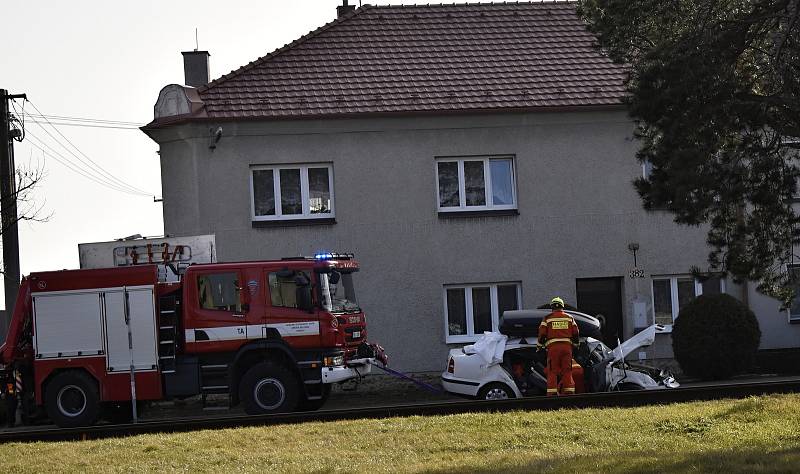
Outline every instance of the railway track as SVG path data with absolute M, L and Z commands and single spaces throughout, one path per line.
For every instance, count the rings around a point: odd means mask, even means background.
M 627 407 L 729 398 L 741 398 L 754 395 L 800 392 L 800 379 L 711 385 L 664 390 L 580 394 L 567 397 L 540 397 L 490 401 L 456 401 L 349 409 L 324 410 L 312 412 L 251 416 L 238 415 L 233 416 L 177 418 L 146 421 L 135 424 L 109 425 L 65 429 L 53 427 L 39 428 L 24 428 L 0 433 L 0 442 L 18 442 L 80 440 L 127 436 L 148 433 L 181 432 L 199 430 L 325 421 L 349 420 L 391 417 L 445 415 L 472 412 L 499 412 L 517 410 L 551 410 L 564 408 Z

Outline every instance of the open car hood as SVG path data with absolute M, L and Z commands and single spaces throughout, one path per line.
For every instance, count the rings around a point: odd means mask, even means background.
M 622 343 L 612 350 L 612 359 L 611 364 L 615 363 L 622 360 L 634 351 L 642 347 L 650 346 L 654 342 L 656 334 L 665 332 L 664 326 L 654 324 L 638 333 L 629 339 Z

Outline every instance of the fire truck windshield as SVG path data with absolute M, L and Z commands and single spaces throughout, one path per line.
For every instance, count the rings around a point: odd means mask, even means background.
M 357 302 L 353 282 L 353 273 L 340 273 L 334 270 L 333 272 L 320 274 L 320 283 L 322 295 L 322 300 L 324 308 L 333 313 L 353 313 L 362 312 Z

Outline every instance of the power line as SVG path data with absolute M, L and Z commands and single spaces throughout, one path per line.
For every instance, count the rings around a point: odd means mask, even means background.
M 96 176 L 91 174 L 84 169 L 72 162 L 41 139 L 31 132 L 29 132 L 30 137 L 28 138 L 35 140 L 30 144 L 44 153 L 72 171 L 105 187 L 118 191 L 130 194 L 138 194 L 117 186 Z
M 48 115 L 25 113 L 29 116 L 33 118 L 60 120 L 78 122 L 98 123 L 136 126 L 140 126 L 143 124 L 136 122 L 122 121 L 102 119 L 89 118 L 66 116 L 52 115 Z
M 53 125 L 72 126 L 94 128 L 116 129 L 129 130 L 138 130 L 140 127 L 132 126 L 127 126 L 105 125 L 95 124 L 77 123 L 55 122 L 47 122 Z M 32 115 L 28 115 L 28 118 L 35 123 L 40 124 Z
M 116 191 L 134 195 L 151 196 L 150 194 L 135 192 L 129 190 L 118 186 L 113 183 L 103 180 L 81 168 L 62 155 L 45 142 L 29 131 L 29 135 L 28 140 L 30 144 L 41 151 L 45 155 L 53 159 L 74 172 L 100 185 Z
M 151 196 L 151 194 L 128 185 L 115 178 L 111 180 L 101 172 L 102 170 L 95 169 L 84 160 L 73 152 L 62 143 L 45 128 L 40 123 L 33 121 L 57 143 L 80 162 L 80 164 L 73 162 L 48 145 L 44 140 L 38 137 L 29 130 L 27 132 L 37 139 L 41 143 L 64 160 L 68 161 L 73 166 L 68 166 L 72 170 L 89 178 L 87 174 L 91 174 L 91 179 L 105 186 L 110 187 L 106 184 L 114 185 L 114 189 L 132 194 L 145 195 Z M 110 174 L 106 171 L 105 174 Z
M 113 182 L 118 186 L 130 189 L 132 191 L 144 195 L 152 196 L 154 193 L 149 193 L 125 182 L 104 169 L 97 163 L 84 153 L 75 145 L 56 127 L 46 118 L 44 120 L 65 140 L 79 153 L 83 156 L 86 160 L 77 155 L 59 140 L 55 137 L 44 127 L 39 123 L 36 124 L 42 129 L 66 150 L 76 158 L 91 168 L 91 166 L 85 161 L 87 160 L 95 167 L 98 173 L 105 176 L 105 178 Z M 45 116 L 34 103 L 28 100 L 31 105 L 41 116 Z
M 108 179 L 115 183 L 118 186 L 123 187 L 144 195 L 152 195 L 152 194 L 128 184 L 107 171 L 84 153 L 75 145 L 56 127 L 47 119 L 45 117 L 45 120 L 51 127 L 79 153 L 94 166 L 100 175 L 105 175 L 104 179 Z M 36 124 L 73 156 L 91 168 L 91 166 L 83 159 L 72 151 L 55 137 L 44 127 L 39 123 Z M 28 101 L 40 115 L 44 116 L 44 114 L 38 109 L 34 103 L 29 100 Z

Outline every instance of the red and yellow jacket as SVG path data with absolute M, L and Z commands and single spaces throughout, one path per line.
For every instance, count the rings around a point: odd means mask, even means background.
M 568 314 L 560 310 L 555 310 L 544 318 L 539 326 L 538 339 L 539 343 L 545 346 L 558 342 L 565 342 L 577 344 L 579 335 L 577 325 L 572 317 Z

